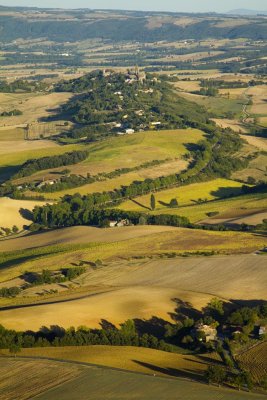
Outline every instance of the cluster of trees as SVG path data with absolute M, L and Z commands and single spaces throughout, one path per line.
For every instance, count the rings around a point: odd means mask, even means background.
M 42 82 L 35 82 L 27 80 L 19 79 L 16 80 L 12 82 L 3 81 L 0 81 L 0 92 L 8 93 L 23 92 L 37 92 L 46 90 L 48 86 L 46 83 Z
M 161 215 L 151 215 L 138 212 L 124 211 L 117 209 L 100 209 L 94 208 L 92 203 L 93 199 L 93 195 L 89 195 L 82 197 L 80 195 L 72 196 L 66 195 L 60 203 L 53 205 L 48 204 L 43 207 L 36 207 L 33 211 L 33 219 L 35 224 L 51 228 L 78 225 L 90 225 L 104 227 L 108 227 L 111 220 L 117 220 L 117 221 L 126 219 L 131 223 L 135 225 L 140 224 L 157 225 L 180 226 L 184 227 L 191 226 L 187 218 L 174 215 L 163 214 Z
M 37 332 L 17 332 L 13 330 L 8 330 L 0 325 L 0 348 L 7 348 L 12 349 L 14 345 L 18 347 L 16 349 L 18 352 L 20 348 L 58 346 L 76 346 L 99 345 L 126 346 L 133 346 L 157 349 L 170 352 L 173 351 L 173 347 L 167 344 L 164 340 L 160 340 L 155 336 L 147 333 L 141 334 L 137 332 L 134 321 L 128 320 L 118 329 L 110 323 L 103 323 L 103 329 L 90 329 L 86 327 L 64 329 L 58 326 L 52 326 L 49 328 L 43 327 Z
M 219 365 L 210 365 L 205 373 L 205 376 L 209 384 L 214 383 L 219 386 L 227 383 L 231 385 L 236 386 L 239 390 L 243 387 L 245 387 L 249 390 L 253 389 L 254 385 L 252 377 L 249 371 L 233 371 Z
M 33 272 L 26 272 L 23 276 L 23 277 L 27 283 L 33 286 L 45 284 L 58 283 L 65 282 L 76 278 L 86 272 L 86 267 L 80 266 L 75 266 L 77 267 L 68 268 L 64 268 L 59 271 L 56 273 L 49 270 L 44 270 L 43 269 L 41 273 Z M 29 285 L 26 286 L 29 287 Z
M 9 298 L 16 297 L 21 291 L 22 290 L 18 287 L 2 287 L 4 288 L 0 288 L 0 297 Z
M 0 112 L 0 117 L 18 116 L 23 114 L 22 111 L 18 110 L 19 109 L 15 109 L 10 111 L 5 111 L 1 113 Z
M 29 176 L 38 171 L 53 168 L 69 165 L 76 164 L 81 162 L 85 160 L 89 155 L 88 151 L 84 150 L 79 150 L 81 151 L 76 151 L 70 152 L 60 155 L 53 156 L 49 157 L 50 156 L 37 159 L 31 159 L 27 161 L 22 165 L 20 169 L 12 178 L 15 179 L 24 177 Z
M 5 227 L 0 227 L 0 237 L 4 235 L 7 236 L 12 235 L 10 234 L 15 234 L 19 232 L 19 228 L 15 225 L 11 228 Z
M 102 71 L 94 71 L 82 77 L 66 82 L 61 82 L 55 87 L 55 91 L 69 91 L 80 94 L 63 106 L 63 110 L 74 122 L 85 125 L 87 127 L 64 133 L 61 137 L 94 141 L 120 130 L 131 128 L 138 130 L 147 130 L 151 128 L 151 123 L 156 121 L 161 123 L 156 129 L 167 129 L 182 128 L 190 126 L 202 128 L 203 124 L 212 125 L 208 120 L 207 112 L 201 107 L 187 100 L 183 99 L 173 92 L 172 87 L 165 81 L 159 81 L 149 74 L 141 84 L 136 75 L 136 79 L 132 79 L 131 84 L 127 84 L 127 75 L 111 71 L 105 76 Z M 122 125 L 116 128 L 118 124 Z

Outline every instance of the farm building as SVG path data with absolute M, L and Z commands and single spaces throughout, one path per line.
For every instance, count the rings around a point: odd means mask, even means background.
M 217 332 L 216 328 L 212 327 L 213 326 L 202 324 L 202 323 L 198 325 L 193 329 L 192 334 L 194 336 L 200 341 L 208 342 L 213 341 L 217 339 Z
M 128 226 L 130 225 L 130 221 L 127 219 L 122 219 L 124 220 L 116 221 L 109 221 L 109 226 L 112 227 L 119 227 Z

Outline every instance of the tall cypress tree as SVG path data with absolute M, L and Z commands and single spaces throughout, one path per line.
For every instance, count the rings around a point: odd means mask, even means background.
M 156 204 L 156 202 L 154 194 L 151 194 L 150 202 L 151 208 L 151 210 L 155 210 Z

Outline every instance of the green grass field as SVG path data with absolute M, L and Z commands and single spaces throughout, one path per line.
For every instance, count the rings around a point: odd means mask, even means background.
M 230 112 L 234 114 L 235 117 L 240 117 L 242 113 L 242 109 L 244 104 L 244 100 L 240 98 L 241 99 L 230 99 L 222 97 L 212 97 L 202 96 L 185 93 L 180 93 L 181 96 L 185 97 L 185 98 L 203 106 L 207 109 L 207 111 L 219 117 L 224 117 L 226 113 Z
M 251 215 L 260 211 L 262 212 L 266 211 L 267 207 L 267 199 L 266 194 L 256 194 L 254 195 L 250 195 L 238 196 L 238 197 L 214 201 L 202 204 L 188 206 L 175 209 L 166 208 L 166 210 L 156 211 L 156 213 L 160 213 L 173 214 L 187 217 L 192 223 L 200 221 L 208 218 L 207 213 L 214 212 L 218 212 L 219 214 L 216 218 L 224 216 L 225 219 L 230 218 L 234 218 L 239 216 L 247 212 L 248 215 Z
M 168 204 L 173 198 L 177 199 L 179 206 L 185 206 L 194 205 L 198 199 L 207 199 L 208 201 L 224 197 L 228 195 L 236 194 L 237 195 L 241 193 L 242 183 L 231 180 L 223 179 L 219 178 L 211 181 L 192 184 L 191 185 L 183 186 L 165 190 L 155 193 L 156 203 L 156 211 L 165 211 L 167 206 L 169 212 Z M 124 210 L 139 211 L 144 210 L 144 208 L 130 200 L 121 204 L 119 208 Z M 146 207 L 150 207 L 150 194 L 136 198 L 135 200 Z M 179 212 L 182 209 L 178 208 Z M 177 210 L 173 211 L 176 213 Z

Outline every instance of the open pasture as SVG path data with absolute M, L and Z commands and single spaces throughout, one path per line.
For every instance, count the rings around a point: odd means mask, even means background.
M 180 95 L 191 101 L 195 102 L 205 107 L 209 113 L 211 113 L 214 117 L 219 118 L 224 118 L 227 113 L 233 113 L 234 117 L 238 118 L 242 115 L 242 111 L 244 103 L 244 99 L 230 99 L 222 97 L 211 97 L 203 96 L 185 92 L 181 92 Z
M 84 162 L 68 167 L 71 173 L 78 174 L 86 176 L 89 173 L 95 175 L 102 172 L 110 172 L 120 168 L 130 168 L 138 166 L 144 163 L 156 160 L 166 160 L 166 163 L 161 165 L 147 168 L 124 175 L 113 180 L 87 185 L 81 189 L 84 194 L 90 192 L 108 190 L 130 183 L 135 179 L 142 180 L 148 177 L 155 177 L 169 174 L 180 171 L 187 167 L 188 162 L 182 159 L 183 155 L 188 152 L 187 147 L 188 143 L 194 144 L 203 139 L 204 135 L 201 131 L 194 129 L 183 129 L 179 130 L 139 132 L 133 135 L 126 135 L 122 137 L 117 136 L 106 140 L 100 143 L 96 143 L 82 147 L 81 145 L 70 145 L 58 147 L 66 152 L 75 149 L 86 148 L 89 152 L 89 157 Z M 48 170 L 34 174 L 29 178 L 19 180 L 19 182 L 26 181 L 40 180 L 44 177 L 56 177 Z M 49 194 L 47 194 L 48 198 L 57 198 L 65 194 L 66 191 Z M 62 168 L 54 168 L 53 172 L 62 170 Z M 69 189 L 67 192 L 72 193 Z M 77 189 L 73 191 L 76 193 Z
M 212 218 L 220 218 L 225 219 L 226 212 L 230 219 L 246 216 L 254 215 L 266 212 L 267 206 L 267 199 L 266 194 L 253 194 L 249 195 L 244 195 L 231 198 L 218 200 L 205 203 L 176 208 L 176 209 L 167 208 L 156 212 L 161 214 L 161 213 L 178 215 L 187 217 L 190 221 L 194 223 L 199 222 L 206 219 L 210 216 L 207 214 L 216 212 L 217 215 Z M 210 222 L 213 219 L 209 218 Z M 224 221 L 220 221 L 223 223 Z

